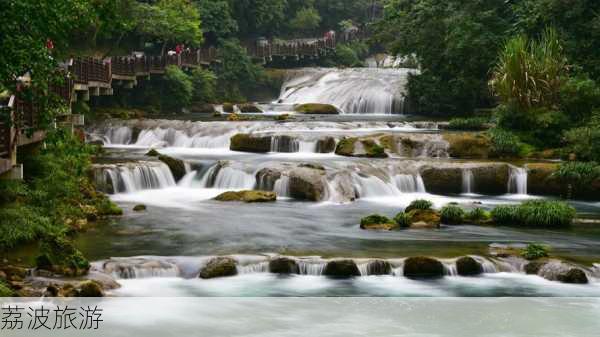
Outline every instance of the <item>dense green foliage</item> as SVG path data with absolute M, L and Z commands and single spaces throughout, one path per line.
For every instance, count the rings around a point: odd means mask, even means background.
M 407 213 L 409 212 L 416 209 L 421 210 L 429 210 L 434 205 L 431 201 L 423 199 L 418 199 L 413 201 L 406 207 L 407 208 L 403 211 Z
M 192 99 L 196 102 L 208 103 L 216 101 L 216 85 L 217 77 L 212 71 L 201 68 L 195 68 L 191 73 L 191 79 L 193 86 L 193 92 Z
M 483 130 L 487 127 L 488 119 L 483 117 L 471 117 L 469 118 L 454 118 L 449 121 L 448 129 L 452 130 L 469 131 L 478 131 Z
M 489 136 L 492 143 L 492 149 L 495 155 L 499 157 L 516 157 L 520 155 L 523 150 L 523 146 L 520 141 L 518 137 L 511 132 L 500 128 L 492 128 L 488 133 Z
M 239 101 L 244 99 L 243 91 L 248 90 L 254 86 L 261 80 L 262 75 L 262 70 L 259 66 L 255 65 L 247 54 L 246 50 L 235 40 L 229 40 L 224 42 L 219 52 L 221 59 L 221 65 L 217 71 L 219 96 L 225 101 Z
M 525 259 L 530 260 L 534 260 L 542 258 L 547 257 L 549 256 L 547 247 L 543 245 L 534 243 L 530 243 L 532 244 L 528 244 L 521 254 Z
M 512 226 L 537 227 L 542 228 L 563 227 L 571 225 L 576 214 L 575 209 L 563 202 L 557 201 L 529 201 L 520 205 L 510 206 L 498 206 L 492 212 L 492 217 L 495 223 L 499 225 Z
M 463 209 L 458 206 L 454 205 L 447 205 L 440 210 L 440 214 L 442 223 L 449 225 L 459 225 L 464 223 L 465 213 Z
M 380 215 L 376 214 L 374 214 L 366 217 L 362 218 L 360 223 L 361 227 L 365 227 L 369 225 L 386 224 L 391 224 L 395 223 L 394 221 L 385 216 Z
M 182 108 L 187 106 L 191 103 L 194 89 L 191 77 L 176 66 L 166 66 L 163 82 L 163 91 L 161 97 L 164 97 L 163 102 L 162 111 L 179 112 Z
M 69 133 L 61 130 L 56 130 L 48 134 L 45 148 L 35 155 L 24 158 L 27 181 L 0 181 L 0 249 L 6 249 L 20 243 L 32 241 L 49 234 L 63 235 L 77 228 L 79 219 L 85 220 L 116 212 L 116 206 L 104 195 L 96 193 L 89 180 L 88 173 L 91 155 L 96 151 L 93 147 L 84 145 Z
M 408 213 L 404 212 L 399 212 L 394 218 L 394 220 L 399 227 L 402 228 L 406 228 L 410 227 L 411 223 L 411 217 Z
M 481 224 L 490 219 L 491 219 L 491 213 L 487 211 L 482 208 L 477 207 L 470 211 L 466 214 L 465 219 L 466 219 L 471 222 L 477 224 Z

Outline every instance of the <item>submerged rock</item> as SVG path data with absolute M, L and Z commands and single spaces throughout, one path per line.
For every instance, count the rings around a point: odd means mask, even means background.
M 200 272 L 199 277 L 203 279 L 207 279 L 221 277 L 233 276 L 237 275 L 236 263 L 234 259 L 227 257 L 217 257 L 212 259 L 202 268 Z
M 182 160 L 173 158 L 169 156 L 164 155 L 160 155 L 159 154 L 158 159 L 167 165 L 171 171 L 172 174 L 176 181 L 180 180 L 186 174 L 186 170 L 184 162 Z
M 405 260 L 404 265 L 404 269 L 403 273 L 405 277 L 414 278 L 439 278 L 444 276 L 444 268 L 443 264 L 439 261 L 433 258 L 427 257 L 410 257 Z
M 237 134 L 231 138 L 230 143 L 230 150 L 235 151 L 246 152 L 261 153 L 265 153 L 270 152 L 271 148 L 271 137 L 265 136 L 253 136 L 249 134 Z
M 249 203 L 264 202 L 273 202 L 277 200 L 275 192 L 266 191 L 248 190 L 244 191 L 233 191 L 225 192 L 215 197 L 215 200 L 220 201 L 237 201 Z
M 328 262 L 323 271 L 323 275 L 331 277 L 340 278 L 348 278 L 362 275 L 361 274 L 356 264 L 353 260 L 334 260 L 329 262 Z
M 142 204 L 138 204 L 133 207 L 133 210 L 137 212 L 145 211 L 147 209 L 146 205 Z
M 326 190 L 325 171 L 306 167 L 299 167 L 289 171 L 289 190 L 291 197 L 301 200 L 320 201 L 325 197 Z
M 589 282 L 587 276 L 584 271 L 578 268 L 573 268 L 568 271 L 568 272 L 558 275 L 558 279 L 560 282 L 572 284 L 586 284 Z
M 392 273 L 392 266 L 388 261 L 382 260 L 373 260 L 375 261 L 370 261 L 367 266 L 367 274 L 370 275 L 388 275 Z
M 326 114 L 324 115 L 338 114 L 340 113 L 338 109 L 334 106 L 329 104 L 311 103 L 303 104 L 294 106 L 294 111 L 299 113 L 306 114 Z
M 283 257 L 279 257 L 269 261 L 269 270 L 271 273 L 282 274 L 299 274 L 299 267 L 295 260 L 289 258 Z
M 477 261 L 473 258 L 469 256 L 465 256 L 460 258 L 456 262 L 456 266 L 458 275 L 465 276 L 474 276 L 483 273 L 483 266 Z

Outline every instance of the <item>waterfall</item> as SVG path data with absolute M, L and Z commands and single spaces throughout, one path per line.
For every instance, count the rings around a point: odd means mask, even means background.
M 133 133 L 130 127 L 123 126 L 115 128 L 110 128 L 104 136 L 104 144 L 121 144 L 126 145 L 132 143 L 132 137 Z
M 282 176 L 275 182 L 273 190 L 279 198 L 280 197 L 288 197 L 290 196 L 289 189 L 289 180 L 290 180 L 288 176 Z
M 471 169 L 463 169 L 462 174 L 462 190 L 463 194 L 471 194 L 473 193 L 474 181 L 474 176 Z
M 525 195 L 527 194 L 527 181 L 528 176 L 526 168 L 513 167 L 511 166 L 510 170 L 510 174 L 508 184 L 508 192 L 512 194 Z
M 161 162 L 140 162 L 115 165 L 104 165 L 95 168 L 95 180 L 104 191 L 108 193 L 119 193 L 123 192 L 128 193 L 149 189 L 157 189 L 175 186 L 175 180 L 168 166 Z
M 191 186 L 193 181 L 197 175 L 197 171 L 194 170 L 189 172 L 178 182 L 178 186 L 185 187 L 189 187 Z
M 292 73 L 289 80 L 284 83 L 279 99 L 280 103 L 294 104 L 311 103 L 324 103 L 336 106 L 345 114 L 383 114 L 404 113 L 404 103 L 405 87 L 409 74 L 417 71 L 406 69 L 383 69 L 361 68 L 340 69 L 318 68 L 307 68 Z
M 200 181 L 200 185 L 205 188 L 228 189 L 253 189 L 256 183 L 254 175 L 238 169 L 227 166 L 224 167 L 220 164 L 216 164 L 208 170 Z
M 401 175 L 395 175 L 394 179 L 399 189 L 402 193 L 424 193 L 426 192 L 424 183 L 422 177 L 419 175 L 414 176 L 412 175 L 407 175 L 403 174 Z
M 292 153 L 299 152 L 300 145 L 298 139 L 289 136 L 281 135 L 276 135 L 271 137 L 271 152 Z
M 323 261 L 304 261 L 300 260 L 298 261 L 297 261 L 299 269 L 299 273 L 302 275 L 311 275 L 318 276 L 322 275 L 327 263 Z
M 134 258 L 130 259 L 125 259 L 109 260 L 96 267 L 102 271 L 111 275 L 117 279 L 131 279 L 144 278 L 167 277 L 176 277 L 180 276 L 180 271 L 178 266 L 169 262 L 154 260 L 149 260 L 138 258 Z
M 396 186 L 396 185 L 390 182 L 386 182 L 378 177 L 374 176 L 367 177 L 363 177 L 357 174 L 354 174 L 353 177 L 354 188 L 357 193 L 358 197 L 363 198 L 371 197 L 394 196 L 400 195 L 402 193 Z
M 238 265 L 236 266 L 238 274 L 243 274 L 264 273 L 268 273 L 269 271 L 269 262 L 265 261 L 262 262 L 249 264 L 247 265 Z

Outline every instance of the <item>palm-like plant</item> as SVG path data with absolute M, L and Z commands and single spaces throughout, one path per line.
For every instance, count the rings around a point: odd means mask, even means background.
M 504 103 L 513 105 L 520 111 L 528 111 L 534 108 L 546 107 L 551 108 L 558 106 L 560 88 L 566 78 L 568 67 L 566 58 L 556 32 L 553 28 L 547 28 L 540 40 L 529 40 L 523 36 L 517 36 L 506 42 L 498 63 L 494 69 L 490 85 L 493 91 Z

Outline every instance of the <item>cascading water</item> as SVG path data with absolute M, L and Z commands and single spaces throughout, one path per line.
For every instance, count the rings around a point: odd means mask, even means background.
M 471 194 L 473 193 L 474 181 L 474 176 L 472 170 L 467 168 L 468 169 L 463 169 L 462 174 L 462 193 L 465 194 Z
M 115 128 L 110 128 L 106 133 L 103 138 L 104 144 L 121 144 L 126 145 L 132 143 L 132 137 L 133 133 L 130 127 L 122 126 Z
M 96 184 L 108 193 L 130 193 L 142 190 L 151 189 L 157 189 L 175 186 L 175 180 L 168 166 L 161 162 L 139 162 L 133 163 L 114 165 L 102 165 L 94 168 Z
M 276 194 L 278 196 L 285 197 L 289 197 L 290 195 L 289 190 L 290 192 L 289 184 L 289 180 L 290 180 L 288 176 L 282 176 L 275 182 L 273 190 Z
M 508 192 L 512 194 L 527 195 L 527 191 L 528 175 L 526 168 L 513 167 L 511 166 L 510 170 L 510 174 L 508 184 Z
M 394 178 L 397 186 L 402 193 L 424 193 L 426 192 L 424 183 L 422 177 L 419 175 L 407 175 L 403 174 L 401 175 L 396 175 Z
M 205 188 L 228 189 L 253 189 L 256 183 L 255 176 L 240 169 L 227 166 L 223 166 L 220 164 L 216 164 L 207 171 L 199 184 Z
M 341 69 L 307 68 L 293 73 L 288 81 L 283 85 L 279 99 L 280 103 L 294 104 L 311 103 L 322 103 L 331 104 L 339 108 L 345 114 L 383 114 L 404 113 L 404 103 L 405 87 L 409 74 L 417 71 L 409 69 L 383 69 L 363 68 Z

